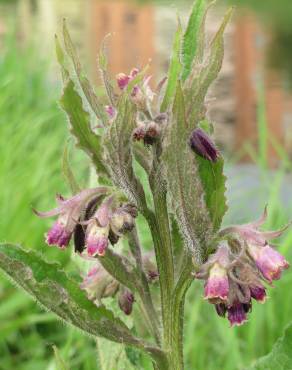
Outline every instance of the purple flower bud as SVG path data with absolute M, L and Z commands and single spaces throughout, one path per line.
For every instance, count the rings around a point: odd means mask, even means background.
M 280 279 L 282 271 L 288 268 L 289 264 L 282 255 L 268 245 L 264 246 L 265 247 L 254 245 L 248 245 L 248 249 L 250 254 L 255 261 L 256 265 L 261 272 L 265 279 L 270 282 Z
M 227 309 L 228 313 L 228 319 L 232 327 L 233 326 L 239 326 L 243 324 L 243 323 L 247 321 L 247 315 L 246 315 L 248 307 L 242 303 L 238 303 L 235 303 Z
M 138 127 L 135 128 L 133 132 L 133 140 L 136 141 L 144 140 L 144 138 L 146 134 L 146 125 L 144 124 L 139 124 Z
M 215 304 L 215 308 L 217 313 L 220 317 L 225 317 L 225 316 L 227 309 L 226 304 L 222 303 L 218 303 L 220 304 Z
M 202 129 L 198 128 L 192 132 L 190 139 L 190 146 L 195 153 L 200 156 L 210 161 L 215 162 L 216 162 L 219 157 L 219 152 L 215 146 L 215 145 L 208 135 L 202 130 Z
M 54 245 L 58 246 L 62 249 L 63 249 L 68 246 L 69 243 L 72 235 L 72 232 L 70 232 L 66 230 L 66 225 L 59 219 L 55 222 L 53 226 L 48 232 L 46 236 L 46 241 L 49 246 Z
M 250 291 L 251 297 L 255 299 L 257 301 L 261 303 L 264 303 L 266 300 L 266 290 L 263 286 L 259 285 L 254 285 L 256 286 L 250 286 Z
M 131 79 L 131 77 L 123 73 L 119 73 L 116 77 L 117 81 L 117 83 L 120 89 L 123 90 L 127 87 Z
M 120 309 L 127 315 L 130 315 L 132 312 L 134 300 L 134 296 L 129 290 L 125 289 L 126 290 L 122 291 L 119 297 L 119 301 L 118 301 Z
M 110 119 L 114 120 L 116 117 L 117 113 L 116 109 L 112 106 L 107 105 L 106 104 L 105 109 Z
M 228 297 L 229 287 L 227 272 L 225 268 L 221 266 L 217 263 L 216 263 L 210 268 L 209 277 L 206 282 L 205 287 L 205 299 L 208 299 L 212 303 L 226 301 Z

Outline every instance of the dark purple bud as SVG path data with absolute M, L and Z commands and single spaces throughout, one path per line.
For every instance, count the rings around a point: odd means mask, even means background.
M 219 157 L 219 152 L 216 147 L 212 140 L 210 138 L 202 129 L 198 128 L 192 132 L 189 143 L 190 143 L 190 146 L 195 153 L 200 156 L 210 161 L 215 162 L 216 162 Z
M 225 317 L 225 316 L 227 309 L 226 305 L 223 303 L 218 303 L 220 304 L 216 304 L 215 307 L 217 314 L 221 317 Z
M 130 315 L 132 312 L 134 300 L 134 296 L 129 290 L 126 290 L 122 291 L 119 297 L 119 301 L 118 301 L 120 309 L 127 315 Z

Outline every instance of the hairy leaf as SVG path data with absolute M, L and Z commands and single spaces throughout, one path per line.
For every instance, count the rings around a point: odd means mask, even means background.
M 209 211 L 212 224 L 213 224 L 213 231 L 218 231 L 221 225 L 223 217 L 227 209 L 225 193 L 226 189 L 226 178 L 223 172 L 224 164 L 223 158 L 218 159 L 215 163 L 194 154 L 196 156 L 196 160 L 198 164 L 199 170 L 200 179 L 204 190 L 205 198 L 206 205 Z
M 183 94 L 180 83 L 178 83 L 177 91 L 174 103 L 172 124 L 168 127 L 165 145 L 164 162 L 166 167 L 169 190 L 173 207 L 177 218 L 180 229 L 187 245 L 196 258 L 197 262 L 201 262 L 204 257 L 204 251 L 209 238 L 210 238 L 213 227 L 204 199 L 204 191 L 199 176 L 199 168 L 195 157 L 188 144 L 190 134 L 192 129 L 187 123 L 185 113 L 185 106 Z
M 292 354 L 291 350 L 292 346 L 292 323 L 285 329 L 284 336 L 277 340 L 277 341 L 273 347 L 272 351 L 267 355 L 259 359 L 251 366 L 246 369 L 247 370 L 292 370 Z
M 76 180 L 73 172 L 70 165 L 68 155 L 68 146 L 66 145 L 64 149 L 62 161 L 62 167 L 64 176 L 69 186 L 72 193 L 73 194 L 77 194 L 81 190 Z
M 175 94 L 175 91 L 178 78 L 179 79 L 182 67 L 180 57 L 181 59 L 181 49 L 182 31 L 182 27 L 179 20 L 179 23 L 175 34 L 172 54 L 169 67 L 167 84 L 165 94 L 161 106 L 161 112 L 165 112 L 169 107 Z
M 135 344 L 136 340 L 132 335 L 124 323 L 119 319 L 114 317 L 113 313 L 104 307 L 98 307 L 88 300 L 85 294 L 73 280 L 69 279 L 63 271 L 59 269 L 59 265 L 46 262 L 38 255 L 32 251 L 26 251 L 17 246 L 9 244 L 0 244 L 0 268 L 16 283 L 36 299 L 43 306 L 67 322 L 75 326 L 83 331 L 95 336 L 102 336 L 113 341 Z
M 132 132 L 136 125 L 135 120 L 136 110 L 133 104 L 129 99 L 127 93 L 124 93 L 121 98 L 118 107 L 118 113 L 116 118 L 112 124 L 108 129 L 105 139 L 105 161 L 108 165 L 112 175 L 112 179 L 117 186 L 121 188 L 132 202 L 137 205 L 140 210 L 145 209 L 146 205 L 145 193 L 141 184 L 134 174 L 131 142 Z
M 90 124 L 90 118 L 89 113 L 84 110 L 82 100 L 78 93 L 74 87 L 74 83 L 70 78 L 67 84 L 64 89 L 63 95 L 60 101 L 62 107 L 67 114 L 69 119 L 72 134 L 76 137 L 79 147 L 85 151 L 91 158 L 93 162 L 96 167 L 98 173 L 103 175 L 107 174 L 106 168 L 102 162 L 101 157 L 102 153 L 101 138 L 92 131 Z
M 65 49 L 72 62 L 78 82 L 80 86 L 81 90 L 81 97 L 84 97 L 90 108 L 95 114 L 98 119 L 100 119 L 101 123 L 104 124 L 108 123 L 108 117 L 105 111 L 103 105 L 99 101 L 90 82 L 83 72 L 76 50 L 69 33 L 67 27 L 65 19 L 63 25 L 63 34 Z M 63 66 L 62 59 L 58 58 L 60 64 Z M 71 75 L 71 78 L 74 79 L 74 76 Z M 59 46 L 57 50 L 61 47 Z M 77 86 L 74 87 L 77 88 Z
M 196 0 L 193 6 L 192 10 L 184 36 L 183 40 L 182 51 L 183 70 L 182 75 L 182 80 L 185 81 L 188 76 L 189 76 L 194 58 L 197 53 L 198 48 L 199 40 L 201 36 L 200 31 L 201 33 L 201 25 L 204 14 L 205 4 L 206 0 Z
M 193 69 L 186 83 L 185 89 L 186 95 L 186 106 L 187 108 L 186 113 L 191 122 L 196 123 L 202 118 L 204 101 L 208 90 L 211 84 L 217 77 L 220 71 L 222 65 L 224 54 L 224 41 L 223 37 L 224 31 L 230 19 L 234 9 L 230 8 L 227 12 L 219 29 L 212 41 L 210 47 L 210 53 L 206 58 L 202 65 L 193 65 Z

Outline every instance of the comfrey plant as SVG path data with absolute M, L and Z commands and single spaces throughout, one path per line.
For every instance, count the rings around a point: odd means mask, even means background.
M 0 245 L 0 266 L 19 285 L 27 291 L 45 307 L 70 324 L 95 337 L 102 337 L 143 351 L 151 357 L 154 369 L 184 369 L 183 348 L 184 303 L 186 293 L 194 279 L 204 279 L 204 298 L 215 307 L 218 316 L 227 317 L 231 326 L 244 324 L 254 300 L 263 303 L 266 298 L 266 289 L 290 265 L 269 242 L 285 231 L 259 231 L 267 216 L 267 210 L 260 220 L 244 225 L 221 228 L 222 219 L 226 211 L 224 164 L 222 156 L 211 138 L 212 126 L 206 117 L 207 109 L 205 99 L 209 87 L 219 73 L 223 58 L 223 33 L 233 11 L 228 10 L 219 29 L 210 42 L 205 39 L 205 21 L 209 6 L 203 0 L 197 0 L 194 5 L 185 32 L 179 22 L 175 37 L 168 75 L 154 90 L 150 87 L 150 78 L 145 67 L 142 71 L 134 67 L 130 73 L 120 73 L 114 82 L 109 78 L 104 45 L 99 55 L 99 65 L 105 90 L 106 101 L 98 97 L 83 73 L 74 47 L 64 23 L 64 50 L 56 38 L 57 57 L 61 67 L 64 89 L 60 103 L 68 118 L 71 133 L 77 140 L 77 146 L 88 154 L 99 178 L 95 188 L 80 190 L 65 156 L 64 169 L 73 194 L 70 199 L 57 195 L 57 207 L 47 212 L 34 211 L 40 217 L 58 217 L 46 236 L 47 244 L 64 250 L 72 244 L 77 255 L 92 265 L 82 282 L 69 277 L 55 264 L 47 263 L 37 254 L 12 245 Z M 153 242 L 153 250 L 146 251 L 139 240 L 139 224 L 146 223 Z M 148 183 L 141 181 L 136 174 L 142 171 L 147 175 Z M 133 316 L 132 325 L 125 321 L 125 315 Z M 113 311 L 109 299 L 117 309 Z M 151 194 L 145 194 L 149 187 Z

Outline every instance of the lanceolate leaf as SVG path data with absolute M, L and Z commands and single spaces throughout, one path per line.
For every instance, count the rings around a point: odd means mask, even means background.
M 63 95 L 60 101 L 62 107 L 68 116 L 71 128 L 72 134 L 76 137 L 78 145 L 91 157 L 93 162 L 96 167 L 98 173 L 103 175 L 108 173 L 101 159 L 102 152 L 101 141 L 101 137 L 96 135 L 92 130 L 90 126 L 90 118 L 89 113 L 84 110 L 82 100 L 78 93 L 74 87 L 74 83 L 70 78 L 67 84 L 64 89 Z
M 221 225 L 223 217 L 227 209 L 225 193 L 226 189 L 225 182 L 226 182 L 226 178 L 223 172 L 224 162 L 223 158 L 218 159 L 215 163 L 207 160 L 195 154 L 198 165 L 200 178 L 205 195 L 205 199 L 206 205 L 209 211 L 211 220 L 213 227 L 214 232 L 218 231 Z
M 206 58 L 202 66 L 193 65 L 193 69 L 186 83 L 185 92 L 186 90 L 186 106 L 187 108 L 186 113 L 191 122 L 197 123 L 201 118 L 201 114 L 203 109 L 203 104 L 208 90 L 211 84 L 217 77 L 222 65 L 224 54 L 224 41 L 223 37 L 224 31 L 230 19 L 234 9 L 230 8 L 227 12 L 219 29 L 212 41 L 210 47 L 210 53 Z
M 68 150 L 68 146 L 66 145 L 64 149 L 62 161 L 62 167 L 64 176 L 69 186 L 72 193 L 72 194 L 76 194 L 81 191 L 81 190 L 76 180 L 70 165 L 69 161 Z
M 292 370 L 292 354 L 291 350 L 292 346 L 292 323 L 286 329 L 283 336 L 276 342 L 271 352 L 267 355 L 263 357 L 258 360 L 251 366 L 246 369 L 247 370 Z
M 181 59 L 181 51 L 182 31 L 182 27 L 179 20 L 177 31 L 174 38 L 173 49 L 168 72 L 168 77 L 166 89 L 163 101 L 161 105 L 161 112 L 165 112 L 169 107 L 175 94 L 175 91 L 178 78 L 179 79 L 182 67 L 180 57 Z
M 74 281 L 69 279 L 64 272 L 59 269 L 59 265 L 46 262 L 38 255 L 31 251 L 25 251 L 17 246 L 9 244 L 0 244 L 0 268 L 16 283 L 20 286 L 36 299 L 42 306 L 51 311 L 68 323 L 72 324 L 83 331 L 95 336 L 102 336 L 112 341 L 132 344 L 136 344 L 136 338 L 133 337 L 130 331 L 122 321 L 114 317 L 113 313 L 104 307 L 98 307 L 88 300 L 85 294 Z
M 185 81 L 191 71 L 192 64 L 198 48 L 198 41 L 201 36 L 200 34 L 201 28 L 202 19 L 204 15 L 205 4 L 206 0 L 196 0 L 193 6 L 192 10 L 185 33 L 183 38 L 182 53 L 183 70 L 182 75 L 182 80 Z
M 210 237 L 213 226 L 204 199 L 204 190 L 199 175 L 199 168 L 195 157 L 188 144 L 190 134 L 192 129 L 186 121 L 184 99 L 180 83 L 178 83 L 176 96 L 174 102 L 172 123 L 168 128 L 165 146 L 164 161 L 166 167 L 169 190 L 173 207 L 177 218 L 180 229 L 187 245 L 196 258 L 197 262 L 201 262 L 204 257 L 204 249 Z
M 114 183 L 123 190 L 130 200 L 136 204 L 140 210 L 145 209 L 146 205 L 145 194 L 141 184 L 134 174 L 131 141 L 132 132 L 136 125 L 135 120 L 136 109 L 125 92 L 118 105 L 118 114 L 116 119 L 108 129 L 105 139 L 105 161 L 109 166 Z
M 83 95 L 90 108 L 95 114 L 98 119 L 104 124 L 108 122 L 108 117 L 105 111 L 103 106 L 100 102 L 91 85 L 89 80 L 84 74 L 75 48 L 67 28 L 66 22 L 64 19 L 63 28 L 63 34 L 65 49 L 72 62 L 77 79 L 81 89 L 81 95 Z M 59 63 L 61 61 L 59 57 Z M 75 76 L 71 76 L 72 79 Z M 60 63 L 61 66 L 64 64 Z

